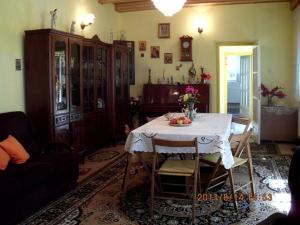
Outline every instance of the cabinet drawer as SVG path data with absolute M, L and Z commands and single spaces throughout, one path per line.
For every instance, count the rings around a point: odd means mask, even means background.
M 55 126 L 59 126 L 60 125 L 69 123 L 69 115 L 59 115 L 61 116 L 56 116 L 55 119 Z
M 82 118 L 82 114 L 80 113 L 72 113 L 70 116 L 70 122 L 80 121 Z
M 60 142 L 64 143 L 68 145 L 70 144 L 70 135 L 69 124 L 64 124 L 66 125 L 63 125 L 55 127 L 55 140 L 56 142 Z

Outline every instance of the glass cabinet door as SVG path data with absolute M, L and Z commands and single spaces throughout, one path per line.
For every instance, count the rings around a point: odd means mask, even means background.
M 97 109 L 103 109 L 105 108 L 106 98 L 106 94 L 107 70 L 107 50 L 103 48 L 97 48 L 96 53 L 96 72 L 95 76 L 96 80 L 96 88 L 97 100 L 96 105 Z
M 122 76 L 121 60 L 122 54 L 120 50 L 116 49 L 115 54 L 115 89 L 116 99 L 121 99 L 122 97 L 122 92 L 121 88 Z
M 68 109 L 67 88 L 66 64 L 66 42 L 64 41 L 56 41 L 54 45 L 55 69 L 54 67 L 55 77 L 55 111 L 59 113 L 59 112 L 63 112 L 67 110 Z
M 126 63 L 123 64 L 123 95 L 124 100 L 129 100 L 129 73 L 130 65 L 129 67 L 130 59 L 128 52 L 124 52 L 122 56 L 122 61 Z
M 70 47 L 70 60 L 69 65 L 70 79 L 71 79 L 70 83 L 71 99 L 71 103 L 70 107 L 71 111 L 76 111 L 80 110 L 81 105 L 80 86 L 80 60 L 81 55 L 80 54 L 80 48 L 81 48 L 80 44 L 74 43 L 72 43 Z
M 90 112 L 94 110 L 94 48 L 90 46 L 85 46 L 83 49 L 83 111 L 86 112 Z

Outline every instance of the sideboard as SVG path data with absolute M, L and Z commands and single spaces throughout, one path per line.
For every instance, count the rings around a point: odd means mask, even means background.
M 274 107 L 262 106 L 261 109 L 261 140 L 278 141 L 298 141 L 298 108 L 293 107 L 275 106 Z
M 183 106 L 178 100 L 179 96 L 184 94 L 186 87 L 190 85 L 199 90 L 198 102 L 196 106 L 197 108 L 197 112 L 209 112 L 209 98 L 210 88 L 209 84 L 184 84 L 180 85 L 162 84 L 144 84 L 143 89 L 143 102 L 141 107 L 141 111 L 143 115 L 150 116 L 155 116 L 163 114 L 169 112 L 181 112 Z

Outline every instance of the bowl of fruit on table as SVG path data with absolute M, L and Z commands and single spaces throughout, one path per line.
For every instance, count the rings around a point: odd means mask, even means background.
M 177 117 L 170 120 L 169 125 L 172 126 L 179 126 L 177 127 L 187 126 L 191 125 L 192 122 L 191 119 L 187 118 L 188 117 L 180 116 L 182 117 Z

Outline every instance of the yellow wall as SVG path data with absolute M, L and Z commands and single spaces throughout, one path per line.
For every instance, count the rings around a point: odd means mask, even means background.
M 300 100 L 299 92 L 296 91 L 296 86 L 298 82 L 299 85 L 299 80 L 297 80 L 297 67 L 300 68 L 299 66 L 300 60 L 300 8 L 299 4 L 298 6 L 293 12 L 293 17 L 294 15 L 293 22 L 293 32 L 294 30 L 293 37 L 293 43 L 294 47 L 293 56 L 293 73 L 295 74 L 294 77 L 294 87 L 293 87 L 295 91 L 295 100 L 294 104 L 299 106 Z M 297 59 L 298 56 L 298 61 Z
M 101 5 L 95 0 L 43 0 L 1 0 L 0 7 L 1 22 L 0 27 L 0 112 L 16 110 L 25 110 L 24 97 L 24 47 L 23 43 L 24 37 L 24 31 L 31 29 L 50 28 L 50 10 L 58 9 L 57 30 L 68 31 L 72 20 L 76 20 L 76 33 L 87 37 L 91 37 L 97 33 L 101 40 L 108 42 L 110 41 L 110 32 L 116 33 L 118 29 L 118 20 L 119 14 L 115 12 L 113 5 Z M 93 25 L 85 28 L 84 32 L 81 31 L 79 17 L 86 12 L 94 13 L 96 17 Z M 15 58 L 22 58 L 22 71 L 15 71 Z
M 238 42 L 257 41 L 261 45 L 262 59 L 262 82 L 269 86 L 279 85 L 285 88 L 288 96 L 284 103 L 289 104 L 293 101 L 293 75 L 294 71 L 293 36 L 293 14 L 289 9 L 289 3 L 250 4 L 226 6 L 202 6 L 184 9 L 173 17 L 165 17 L 156 10 L 139 12 L 121 13 L 116 13 L 112 4 L 101 5 L 94 0 L 1 0 L 0 11 L 1 18 L 0 29 L 0 112 L 15 110 L 25 110 L 24 97 L 24 67 L 23 67 L 21 72 L 15 70 L 15 58 L 21 58 L 24 66 L 24 45 L 23 46 L 24 31 L 29 29 L 50 28 L 50 10 L 58 8 L 57 30 L 68 31 L 72 20 L 77 21 L 76 33 L 88 37 L 97 34 L 104 42 L 110 42 L 110 32 L 114 33 L 114 39 L 119 38 L 120 31 L 124 30 L 126 39 L 136 41 L 136 49 L 138 40 L 147 40 L 147 50 L 144 58 L 140 58 L 140 52 L 136 50 L 136 85 L 131 87 L 131 96 L 141 95 L 142 89 L 142 84 L 146 83 L 148 78 L 148 69 L 152 68 L 152 81 L 156 82 L 157 78 L 162 76 L 163 68 L 166 72 L 166 77 L 173 75 L 175 81 L 182 81 L 182 75 L 186 76 L 191 63 L 179 62 L 179 36 L 186 35 L 193 36 L 193 52 L 194 60 L 198 75 L 200 65 L 204 66 L 206 71 L 213 75 L 211 94 L 211 111 L 216 111 L 216 42 Z M 79 16 L 85 12 L 93 12 L 96 16 L 95 23 L 82 32 L 79 26 Z M 157 39 L 157 23 L 171 22 L 171 39 Z M 159 45 L 161 49 L 161 59 L 150 59 L 150 45 Z M 173 52 L 173 64 L 164 65 L 162 55 L 166 52 Z M 199 18 L 203 18 L 206 22 L 203 33 L 199 35 L 196 29 L 196 23 Z M 180 71 L 175 71 L 175 65 L 184 64 Z
M 172 74 L 176 81 L 181 81 L 183 73 L 186 77 L 191 63 L 184 62 L 179 62 L 179 37 L 183 35 L 189 35 L 193 37 L 193 58 L 199 75 L 201 65 L 205 66 L 205 71 L 210 73 L 213 77 L 211 88 L 211 111 L 216 111 L 216 76 L 217 72 L 216 59 L 217 55 L 216 46 L 216 42 L 258 42 L 261 47 L 262 77 L 262 82 L 269 87 L 279 85 L 284 88 L 288 96 L 283 102 L 290 105 L 293 100 L 293 42 L 293 14 L 289 8 L 289 3 L 269 3 L 267 4 L 251 4 L 235 5 L 213 6 L 201 6 L 184 9 L 172 17 L 165 17 L 156 10 L 139 12 L 130 12 L 120 14 L 120 28 L 125 31 L 125 37 L 129 40 L 136 41 L 136 49 L 138 48 L 137 43 L 140 39 L 147 41 L 147 50 L 144 58 L 140 58 L 140 52 L 136 50 L 136 85 L 131 87 L 131 95 L 136 96 L 142 94 L 142 85 L 147 82 L 148 76 L 148 69 L 152 68 L 152 81 L 156 82 L 158 77 L 162 78 L 162 72 L 165 68 L 167 78 Z M 157 23 L 171 23 L 171 39 L 157 39 Z M 157 44 L 161 49 L 160 59 L 150 59 L 150 46 L 156 46 Z M 201 19 L 207 22 L 203 34 L 198 34 L 196 26 L 197 20 Z M 169 64 L 165 65 L 162 57 L 165 52 L 173 53 L 173 64 Z M 175 66 L 181 64 L 184 66 L 178 71 L 175 70 Z

